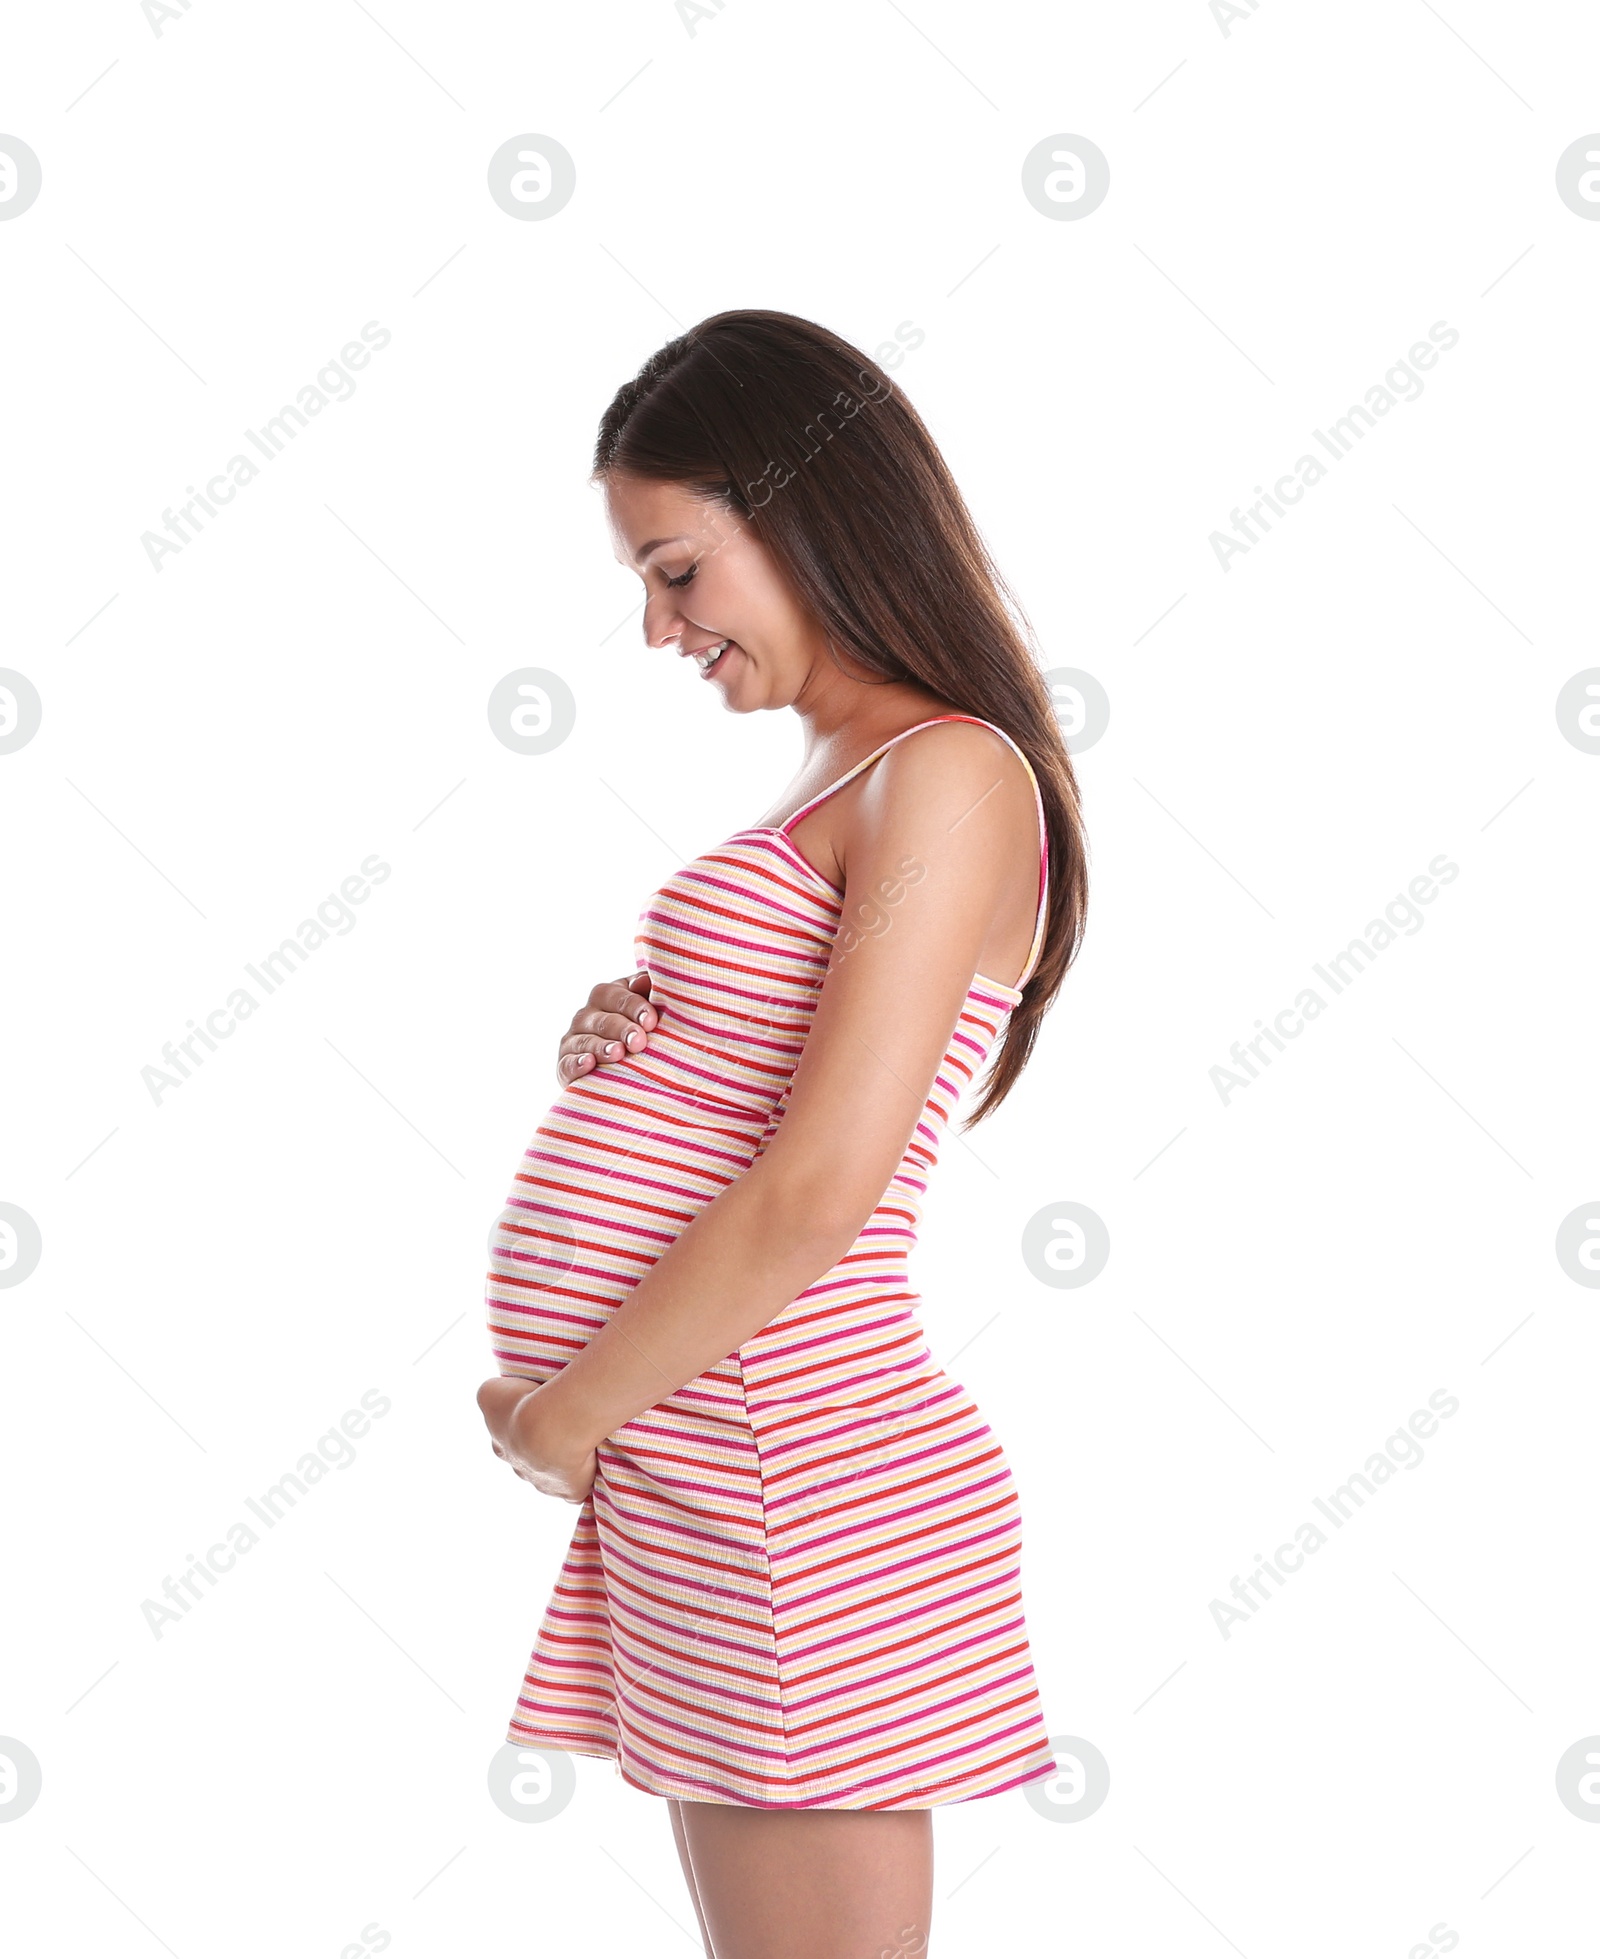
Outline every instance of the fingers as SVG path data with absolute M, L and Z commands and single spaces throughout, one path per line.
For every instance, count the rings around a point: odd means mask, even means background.
M 647 1030 L 657 1024 L 659 1016 L 648 997 L 651 982 L 649 973 L 640 971 L 623 980 L 599 983 L 591 990 L 586 1011 L 604 1013 L 623 1018 Z M 575 1017 L 575 1026 L 582 1015 Z
M 561 1042 L 557 1068 L 558 1080 L 564 1085 L 581 1074 L 592 1073 L 605 1059 L 618 1060 L 624 1051 L 621 1041 L 596 1034 L 569 1033 Z M 642 1036 L 634 1046 L 643 1047 Z
M 563 1038 L 558 1051 L 557 1076 L 562 1086 L 583 1074 L 592 1073 L 607 1060 L 618 1060 L 625 1054 L 642 1052 L 648 1044 L 648 1036 L 659 1024 L 659 1013 L 649 1000 L 650 974 L 640 971 L 624 980 L 599 983 L 592 989 L 587 1006 L 574 1015 L 568 1034 Z

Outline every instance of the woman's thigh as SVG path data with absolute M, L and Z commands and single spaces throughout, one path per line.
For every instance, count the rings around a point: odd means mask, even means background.
M 768 1810 L 684 1801 L 678 1805 L 692 1885 L 716 1959 L 921 1959 L 928 1949 L 932 1894 L 932 1820 L 930 1811 Z

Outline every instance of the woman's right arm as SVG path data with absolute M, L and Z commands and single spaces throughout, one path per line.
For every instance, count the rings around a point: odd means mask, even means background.
M 557 1073 L 562 1088 L 580 1076 L 592 1073 L 608 1059 L 616 1060 L 625 1052 L 636 1053 L 646 1048 L 648 1033 L 658 1025 L 659 1016 L 649 1001 L 650 975 L 641 969 L 623 979 L 596 984 L 586 1005 L 575 1014 L 559 1046 Z

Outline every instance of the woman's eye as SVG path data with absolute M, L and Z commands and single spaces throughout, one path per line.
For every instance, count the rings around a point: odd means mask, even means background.
M 687 571 L 677 577 L 670 577 L 665 580 L 666 585 L 673 588 L 684 587 L 692 580 L 698 568 L 697 564 L 690 566 Z

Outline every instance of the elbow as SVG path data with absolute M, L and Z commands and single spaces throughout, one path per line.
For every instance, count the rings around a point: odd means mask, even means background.
M 851 1247 L 876 1207 L 876 1198 L 853 1190 L 848 1181 L 833 1175 L 814 1179 L 782 1174 L 769 1177 L 761 1194 L 761 1235 L 773 1252 L 810 1264 L 821 1260 L 818 1271 L 827 1270 Z

